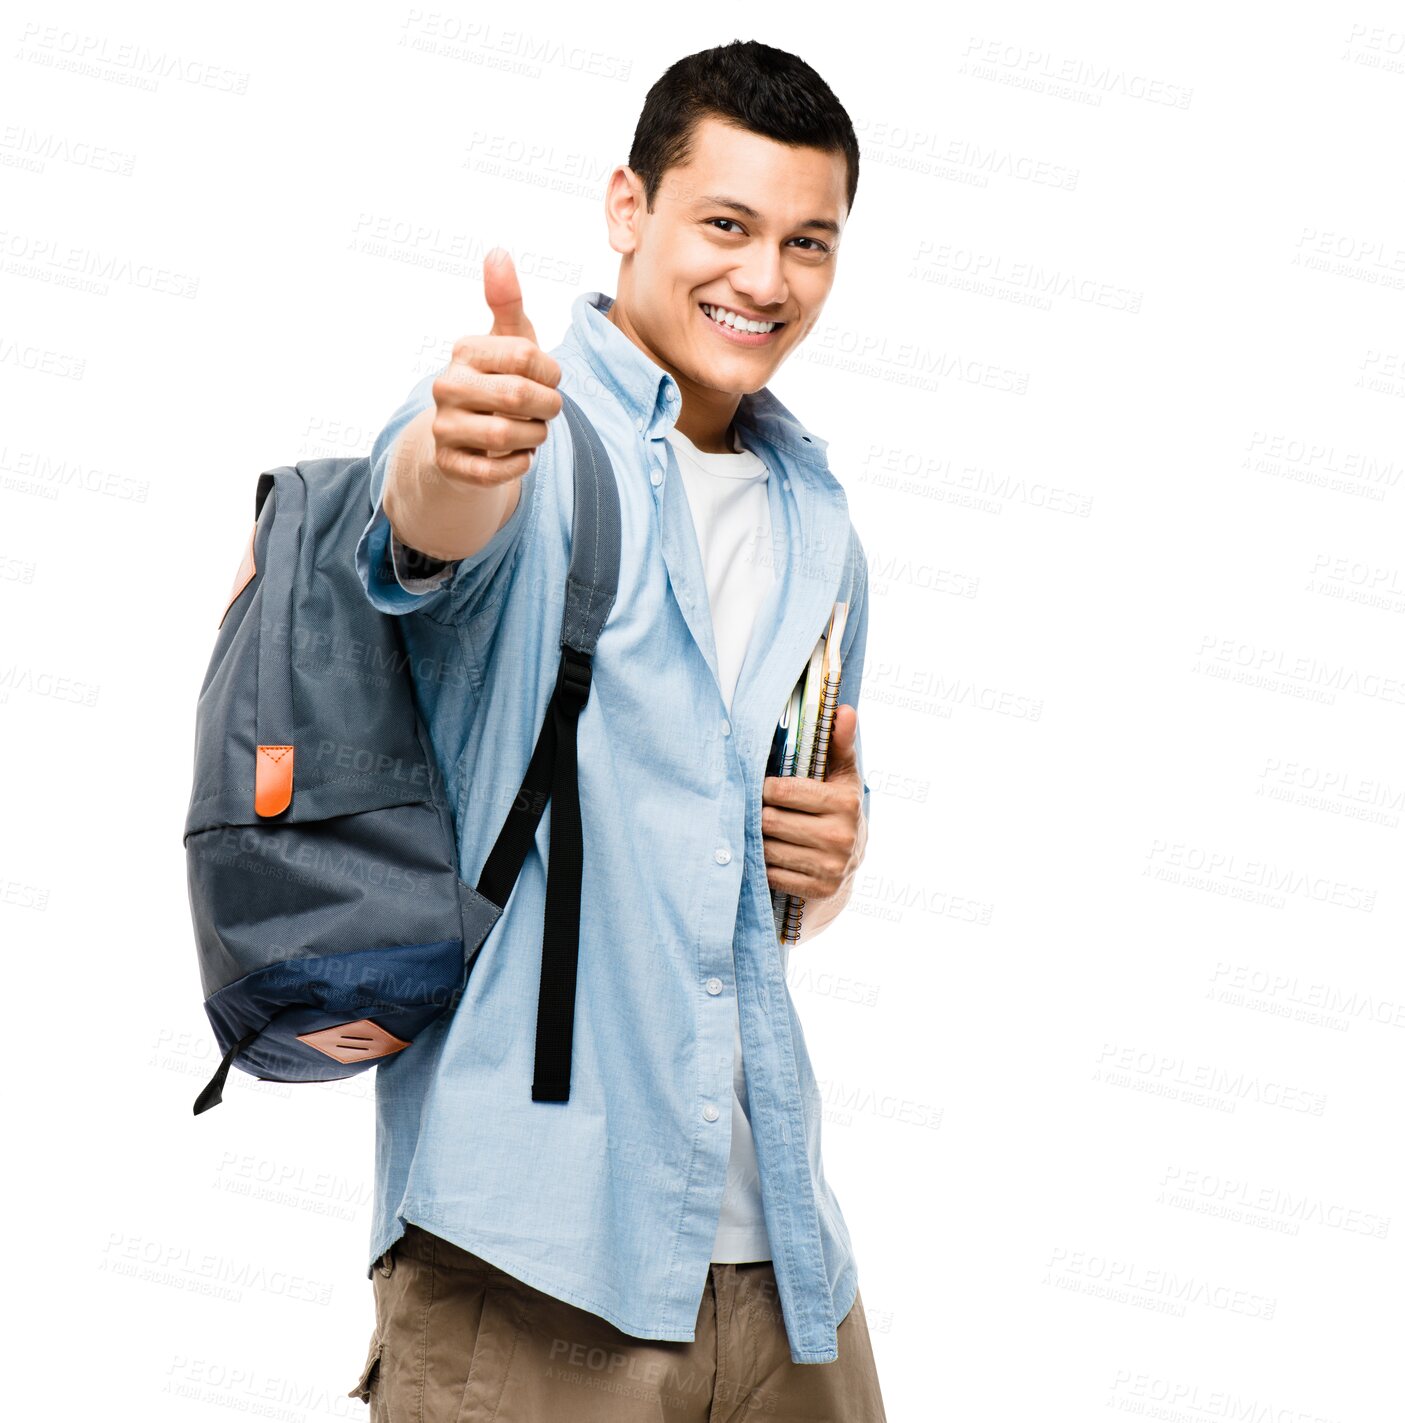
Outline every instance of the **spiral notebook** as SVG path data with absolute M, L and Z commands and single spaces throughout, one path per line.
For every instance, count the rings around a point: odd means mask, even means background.
M 840 651 L 847 614 L 847 602 L 835 602 L 827 627 L 821 635 L 789 697 L 775 731 L 765 774 L 769 776 L 801 775 L 820 780 L 825 778 L 829 742 L 839 693 L 842 670 Z M 771 895 L 777 936 L 783 944 L 794 944 L 799 940 L 805 899 L 773 888 Z

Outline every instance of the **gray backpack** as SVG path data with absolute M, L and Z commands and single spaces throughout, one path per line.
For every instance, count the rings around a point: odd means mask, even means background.
M 318 459 L 263 472 L 258 478 L 253 528 L 198 699 L 192 793 L 183 840 L 204 1006 L 223 1059 L 193 1105 L 196 1115 L 219 1103 L 231 1064 L 267 1082 L 321 1082 L 355 1075 L 402 1048 L 459 1002 L 480 949 L 507 902 L 549 799 L 553 803 L 532 1100 L 568 1100 L 579 928 L 582 846 L 576 755 L 576 720 L 589 696 L 593 650 L 616 596 L 620 557 L 620 512 L 614 471 L 598 435 L 574 400 L 561 391 L 573 454 L 574 509 L 558 677 L 528 769 L 475 888 L 459 879 L 455 823 L 414 685 L 399 619 L 372 606 L 354 563 L 355 548 L 372 512 L 369 458 Z

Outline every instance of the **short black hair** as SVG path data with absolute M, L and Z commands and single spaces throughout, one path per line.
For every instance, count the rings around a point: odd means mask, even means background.
M 628 165 L 643 181 L 647 210 L 651 212 L 666 169 L 689 161 L 693 129 L 701 119 L 711 116 L 784 144 L 842 153 L 847 161 L 847 210 L 851 210 L 858 183 L 859 147 L 849 116 L 821 75 L 797 56 L 756 41 L 735 41 L 687 56 L 673 63 L 648 91 L 633 138 Z

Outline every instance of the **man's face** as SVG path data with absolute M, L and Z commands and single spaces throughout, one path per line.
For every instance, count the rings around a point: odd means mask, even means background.
M 816 322 L 835 277 L 839 239 L 846 213 L 846 165 L 842 154 L 784 145 L 708 116 L 695 127 L 689 161 L 665 171 L 652 213 L 644 209 L 641 183 L 628 169 L 615 170 L 607 203 L 612 245 L 626 255 L 617 302 L 621 323 L 685 386 L 735 397 L 760 390 Z M 781 324 L 761 333 L 716 320 L 725 314 L 727 323 L 745 317 Z M 637 204 L 627 201 L 631 183 L 638 194 Z

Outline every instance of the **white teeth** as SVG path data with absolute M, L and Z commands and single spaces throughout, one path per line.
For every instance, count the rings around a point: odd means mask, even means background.
M 770 332 L 782 323 L 753 321 L 740 316 L 727 309 L 702 303 L 702 309 L 714 320 L 738 330 L 759 334 Z

